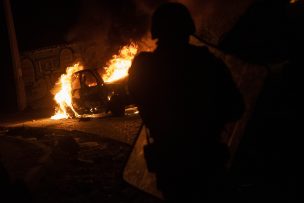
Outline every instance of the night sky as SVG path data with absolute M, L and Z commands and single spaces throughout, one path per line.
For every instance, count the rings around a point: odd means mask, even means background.
M 160 3 L 167 0 L 58 0 L 11 0 L 15 23 L 16 32 L 19 45 L 21 52 L 54 45 L 66 43 L 71 43 L 76 41 L 97 40 L 101 41 L 103 45 L 111 47 L 128 44 L 131 39 L 135 41 L 142 38 L 149 30 L 149 22 L 151 11 Z M 262 5 L 259 9 L 253 9 L 252 15 L 246 18 L 246 16 L 241 19 L 240 24 L 241 29 L 235 26 L 234 30 L 227 39 L 222 47 L 227 51 L 236 52 L 237 55 L 242 55 L 245 50 L 249 50 L 249 56 L 256 53 L 260 56 L 260 50 L 266 50 L 265 56 L 269 57 L 266 53 L 285 48 L 275 47 L 269 51 L 261 47 L 265 44 L 269 44 L 273 45 L 280 44 L 285 40 L 280 39 L 278 33 L 285 29 L 279 22 L 280 19 L 274 11 Z M 224 33 L 231 30 L 231 22 L 224 21 L 231 15 L 232 10 L 225 8 L 233 2 L 244 2 L 241 0 L 230 0 L 224 1 L 216 0 L 212 8 L 215 8 L 220 11 L 214 15 L 204 8 L 201 4 L 209 1 L 191 0 L 179 0 L 197 10 L 201 13 L 210 14 L 208 22 L 208 15 L 201 19 L 207 19 L 204 24 L 209 30 L 202 34 L 215 33 Z M 302 13 L 301 17 L 297 16 L 285 24 L 289 26 L 287 30 L 298 30 L 300 22 L 303 18 L 303 8 L 298 12 L 292 10 L 291 14 Z M 235 11 L 242 10 L 240 6 L 230 6 Z M 303 33 L 301 32 L 291 31 L 293 38 L 300 39 L 300 35 L 295 38 L 295 33 Z M 225 47 L 229 48 L 234 47 L 238 51 L 230 50 Z M 226 13 L 223 18 L 219 13 Z M 266 39 L 266 32 L 271 40 Z M 273 29 L 277 22 L 277 29 Z M 243 5 L 240 3 L 235 3 L 235 5 Z M 227 3 L 223 7 L 223 2 Z M 247 2 L 251 2 L 251 0 L 246 0 Z M 261 45 L 259 48 L 255 45 Z M 274 0 L 270 1 L 271 5 Z M 262 39 L 254 39 L 258 37 Z
M 109 39 L 113 41 L 120 41 L 117 43 L 122 43 L 127 39 L 141 37 L 147 30 L 147 22 L 148 16 L 138 11 L 134 0 L 106 0 L 102 1 L 94 0 L 42 0 L 44 1 L 30 0 L 25 1 L 17 0 L 11 0 L 12 7 L 15 23 L 15 27 L 19 45 L 21 51 L 30 50 L 37 48 L 76 41 L 91 39 L 106 34 Z
M 80 10 L 80 1 L 78 0 L 73 1 L 47 0 L 42 1 L 30 0 L 25 1 L 15 0 L 11 1 L 15 23 L 15 27 L 18 40 L 19 46 L 21 50 L 33 49 L 42 46 L 47 46 L 55 43 L 60 43 L 65 41 L 65 35 L 71 27 L 77 22 L 77 18 L 79 14 Z

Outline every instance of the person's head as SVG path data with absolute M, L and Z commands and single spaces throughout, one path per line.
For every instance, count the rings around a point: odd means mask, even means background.
M 189 39 L 189 36 L 195 32 L 195 26 L 193 20 L 189 11 L 183 4 L 177 3 L 164 3 L 158 7 L 155 11 L 152 16 L 152 20 L 151 31 L 152 39 L 164 40 L 165 41 L 180 40 Z

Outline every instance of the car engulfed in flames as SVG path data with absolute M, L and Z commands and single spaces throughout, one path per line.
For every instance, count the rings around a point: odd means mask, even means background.
M 66 69 L 66 73 L 61 75 L 53 90 L 54 98 L 57 104 L 55 115 L 50 118 L 56 120 L 61 119 L 74 118 L 72 117 L 80 118 L 89 114 L 104 113 L 110 112 L 115 116 L 122 116 L 125 112 L 125 107 L 131 104 L 130 97 L 129 99 L 127 88 L 128 71 L 136 54 L 138 49 L 137 45 L 131 43 L 131 44 L 122 48 L 117 55 L 114 55 L 104 68 L 102 73 L 97 68 L 93 69 L 85 69 L 78 63 Z
M 106 113 L 110 112 L 116 116 L 120 116 L 124 115 L 125 108 L 130 102 L 126 87 L 126 78 L 113 82 L 109 83 L 105 83 L 98 73 L 97 69 L 85 69 L 76 72 L 72 74 L 71 83 L 71 89 L 72 107 L 79 115 L 92 114 L 104 112 Z

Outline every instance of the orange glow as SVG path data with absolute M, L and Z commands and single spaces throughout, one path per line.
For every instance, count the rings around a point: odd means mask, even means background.
M 76 72 L 85 69 L 78 63 L 73 66 L 67 68 L 65 74 L 62 74 L 60 78 L 56 84 L 56 88 L 52 91 L 56 93 L 54 98 L 57 104 L 57 109 L 55 113 L 51 118 L 55 120 L 72 118 L 72 116 L 81 117 L 75 110 L 72 105 L 71 84 L 71 78 L 72 74 Z M 102 76 L 105 83 L 112 83 L 116 81 L 128 77 L 128 71 L 132 63 L 133 59 L 137 53 L 138 49 L 137 45 L 133 43 L 122 48 L 117 55 L 113 55 L 112 59 L 108 62 L 106 67 L 104 67 L 105 72 Z M 96 81 L 91 83 L 87 84 L 90 88 L 97 85 Z
M 72 116 L 68 113 L 68 109 L 69 109 L 73 112 L 76 117 L 79 117 L 79 115 L 74 109 L 72 105 L 71 86 L 71 77 L 73 73 L 79 71 L 83 69 L 83 67 L 78 63 L 73 66 L 69 67 L 67 67 L 66 72 L 66 74 L 62 74 L 57 83 L 56 84 L 55 96 L 54 98 L 58 106 L 55 115 L 54 115 L 50 118 L 55 120 L 62 119 L 66 119 L 71 117 Z
M 114 55 L 112 59 L 108 62 L 106 67 L 104 67 L 105 71 L 106 71 L 104 75 L 102 77 L 105 82 L 108 83 L 114 82 L 120 79 L 122 79 L 128 76 L 128 71 L 132 63 L 133 58 L 134 58 L 137 53 L 138 49 L 137 45 L 133 43 L 131 43 L 131 44 L 122 48 L 117 55 Z

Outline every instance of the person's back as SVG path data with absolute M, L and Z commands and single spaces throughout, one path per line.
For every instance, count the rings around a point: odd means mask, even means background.
M 177 19 L 190 17 L 185 7 L 176 3 L 169 3 L 162 6 L 154 14 L 154 30 L 152 21 L 152 33 L 158 40 L 158 48 L 152 53 L 144 52 L 135 57 L 129 72 L 129 90 L 140 111 L 141 118 L 150 131 L 156 147 L 155 155 L 157 164 L 156 171 L 158 186 L 167 200 L 175 201 L 195 195 L 205 193 L 199 188 L 194 189 L 191 185 L 199 184 L 206 189 L 209 185 L 205 179 L 214 175 L 224 167 L 224 160 L 225 155 L 218 140 L 220 132 L 226 123 L 238 119 L 242 112 L 242 99 L 236 87 L 226 66 L 209 52 L 207 48 L 193 46 L 188 43 L 189 35 L 194 32 L 194 26 L 184 22 L 184 29 L 179 30 L 178 24 L 171 24 L 171 30 L 167 31 L 162 19 L 174 14 Z M 179 18 L 177 14 L 181 14 Z
M 136 100 L 145 123 L 150 130 L 159 129 L 163 130 L 166 129 L 175 130 L 177 125 L 179 129 L 192 130 L 197 132 L 198 129 L 203 130 L 203 126 L 215 127 L 221 129 L 226 122 L 238 119 L 242 112 L 242 100 L 233 82 L 230 74 L 226 66 L 209 52 L 207 48 L 188 45 L 181 47 L 167 47 L 163 48 L 160 46 L 152 53 L 143 52 L 136 57 L 130 70 L 129 83 L 129 87 L 131 94 L 135 96 Z

